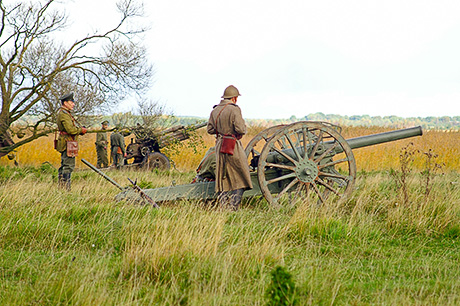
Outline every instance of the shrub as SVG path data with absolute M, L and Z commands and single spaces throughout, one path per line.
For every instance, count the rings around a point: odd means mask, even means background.
M 296 297 L 296 291 L 295 284 L 290 273 L 282 266 L 277 266 L 271 273 L 271 282 L 266 291 L 265 295 L 267 299 L 267 305 L 272 306 L 297 305 L 298 301 Z

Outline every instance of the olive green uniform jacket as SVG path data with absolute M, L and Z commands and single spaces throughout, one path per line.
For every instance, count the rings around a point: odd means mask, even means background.
M 69 110 L 63 107 L 62 106 L 57 115 L 57 125 L 60 132 L 57 140 L 56 151 L 63 153 L 67 148 L 67 141 L 73 140 L 77 141 L 78 135 L 80 135 L 82 131 L 82 127 L 77 127 L 74 119 L 73 119 Z
M 203 178 L 215 180 L 216 162 L 216 160 L 215 147 L 211 147 L 206 153 L 202 160 L 201 161 L 196 171 L 199 176 Z
M 252 189 L 252 184 L 247 159 L 241 141 L 237 139 L 233 155 L 220 153 L 220 149 L 222 144 L 222 135 L 227 134 L 241 136 L 246 134 L 246 127 L 245 122 L 242 116 L 240 108 L 229 100 L 223 100 L 217 105 L 216 105 L 210 115 L 207 127 L 208 134 L 217 134 L 216 143 L 216 181 L 215 188 L 216 192 L 220 192 L 241 189 Z
M 122 135 L 118 132 L 113 132 L 110 137 L 111 147 L 111 152 L 113 160 L 114 165 L 118 167 L 122 166 L 124 162 L 125 148 L 125 144 L 123 135 Z M 121 148 L 122 153 L 121 154 L 117 153 L 119 147 L 120 148 Z

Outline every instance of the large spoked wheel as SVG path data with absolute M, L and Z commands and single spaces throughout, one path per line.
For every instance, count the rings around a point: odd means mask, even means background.
M 163 154 L 159 152 L 153 152 L 148 155 L 147 159 L 144 163 L 143 168 L 147 170 L 151 169 L 168 170 L 169 170 L 171 166 L 170 163 L 169 159 Z
M 351 194 L 356 176 L 356 163 L 351 148 L 339 132 L 330 125 L 319 122 L 299 122 L 280 128 L 272 137 L 268 139 L 259 157 L 258 166 L 258 181 L 262 193 L 268 202 L 276 206 L 279 204 L 281 198 L 288 193 L 308 197 L 311 191 L 320 205 L 328 199 L 343 199 Z

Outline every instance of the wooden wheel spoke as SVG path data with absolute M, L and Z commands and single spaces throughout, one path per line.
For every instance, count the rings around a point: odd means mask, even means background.
M 348 158 L 344 158 L 344 159 L 337 160 L 323 165 L 319 165 L 318 169 L 320 170 L 324 168 L 336 165 L 344 162 L 348 162 L 349 160 Z
M 287 135 L 286 136 L 286 137 L 296 156 L 299 162 L 301 159 L 301 157 L 296 147 L 292 142 L 291 138 Z
M 285 140 L 283 139 L 278 139 L 277 142 L 282 150 L 286 149 L 287 146 Z
M 290 170 L 291 171 L 295 171 L 295 167 L 282 164 L 279 164 L 269 163 L 267 161 L 266 166 L 270 167 L 274 167 L 282 169 Z
M 335 149 L 339 144 L 339 142 L 335 142 L 334 145 L 331 146 L 315 160 L 314 161 L 315 163 L 319 163 L 324 157 Z
M 319 198 L 322 203 L 326 202 L 325 201 L 320 191 L 316 185 L 317 184 L 312 184 L 310 185 L 314 188 L 313 189 Z
M 295 177 L 296 175 L 295 173 L 292 173 L 288 174 L 275 178 L 271 180 L 267 181 L 267 185 L 270 184 L 280 181 L 291 178 Z
M 322 176 L 336 178 L 341 179 L 346 181 L 350 181 L 348 180 L 350 179 L 345 176 L 339 174 L 335 174 L 326 172 L 322 172 L 320 171 L 318 175 L 318 176 Z
M 290 161 L 292 163 L 295 165 L 297 162 L 292 158 L 281 150 L 275 147 L 273 147 L 273 151 L 274 150 Z
M 320 178 L 318 176 L 317 180 L 319 183 L 334 193 L 339 196 L 341 195 L 340 192 L 335 189 L 327 183 Z
M 305 127 L 302 128 L 303 144 L 304 156 L 303 156 L 304 158 L 307 157 L 307 145 L 308 147 L 307 140 L 307 132 Z
M 281 196 L 282 196 L 293 187 L 293 186 L 299 182 L 299 180 L 298 179 L 294 179 L 275 197 L 275 200 L 279 200 Z
M 313 159 L 313 157 L 315 154 L 319 146 L 319 145 L 323 138 L 323 132 L 321 129 L 315 144 L 310 154 L 309 159 Z
M 298 186 L 296 188 L 294 197 L 293 201 L 296 201 L 299 195 L 301 195 L 303 189 L 305 190 L 306 196 L 307 198 L 308 196 L 309 188 L 307 187 L 311 184 L 309 183 L 307 183 L 299 182 Z

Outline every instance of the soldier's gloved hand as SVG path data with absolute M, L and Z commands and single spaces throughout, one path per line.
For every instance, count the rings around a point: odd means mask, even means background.
M 80 135 L 83 135 L 87 133 L 87 128 L 86 127 L 82 127 L 82 131 L 81 131 Z

